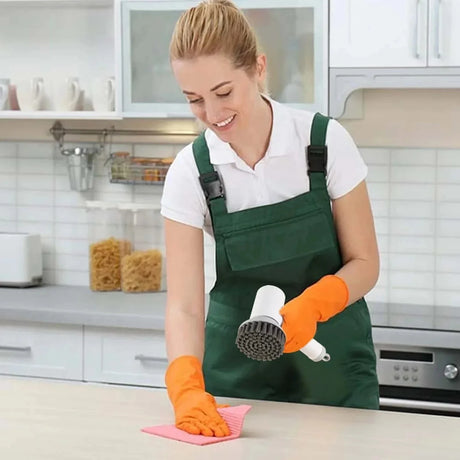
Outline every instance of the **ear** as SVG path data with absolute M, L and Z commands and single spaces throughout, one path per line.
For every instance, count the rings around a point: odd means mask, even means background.
M 265 54 L 261 54 L 257 56 L 256 65 L 256 76 L 258 81 L 263 82 L 265 79 L 266 75 L 266 71 L 267 59 Z

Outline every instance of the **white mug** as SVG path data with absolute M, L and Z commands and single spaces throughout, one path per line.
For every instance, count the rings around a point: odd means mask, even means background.
M 68 77 L 61 80 L 56 81 L 53 85 L 53 100 L 54 110 L 59 111 L 76 111 L 81 95 L 81 91 L 78 77 Z
M 114 111 L 115 99 L 115 81 L 114 77 L 100 77 L 92 79 L 91 90 L 93 109 L 101 112 Z
M 36 111 L 41 109 L 44 98 L 44 87 L 43 78 L 39 77 L 36 77 L 31 79 L 19 81 L 16 86 L 16 90 L 18 102 L 21 111 Z
M 9 94 L 10 80 L 6 78 L 1 78 L 0 81 L 0 110 L 8 110 L 9 108 Z

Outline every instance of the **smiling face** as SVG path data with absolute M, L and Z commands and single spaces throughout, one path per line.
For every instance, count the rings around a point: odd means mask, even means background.
M 245 138 L 249 132 L 257 126 L 258 114 L 263 103 L 258 89 L 265 76 L 265 57 L 262 55 L 257 58 L 257 65 L 252 74 L 243 68 L 236 68 L 231 60 L 222 54 L 208 56 L 201 56 L 189 59 L 177 59 L 172 61 L 172 70 L 181 89 L 190 104 L 193 114 L 219 137 L 222 141 L 231 143 Z

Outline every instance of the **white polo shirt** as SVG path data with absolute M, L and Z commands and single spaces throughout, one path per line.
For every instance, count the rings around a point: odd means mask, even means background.
M 210 154 L 210 160 L 223 181 L 228 213 L 283 201 L 301 194 L 309 190 L 309 184 L 305 148 L 310 142 L 310 130 L 314 113 L 298 110 L 268 99 L 272 107 L 273 117 L 272 133 L 266 154 L 252 169 L 239 157 L 229 144 L 221 141 L 213 131 L 206 129 L 205 136 Z M 199 172 L 195 162 L 191 143 L 178 153 L 167 174 L 161 202 L 161 214 L 165 217 L 198 228 L 204 228 L 208 233 L 212 234 L 209 212 L 199 180 Z M 327 174 L 327 189 L 332 200 L 347 194 L 367 176 L 367 168 L 353 140 L 346 130 L 336 120 L 330 120 L 327 131 L 326 142 L 328 149 Z

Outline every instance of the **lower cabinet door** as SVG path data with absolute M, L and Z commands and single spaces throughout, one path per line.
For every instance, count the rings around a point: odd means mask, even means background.
M 165 387 L 164 379 L 167 363 L 165 340 L 163 331 L 136 329 L 114 328 L 84 327 L 84 381 L 141 385 L 156 387 Z
M 81 380 L 83 376 L 83 335 L 82 326 L 50 324 L 16 321 L 3 321 L 0 325 L 0 374 L 6 374 L 22 376 L 31 376 L 77 380 Z

